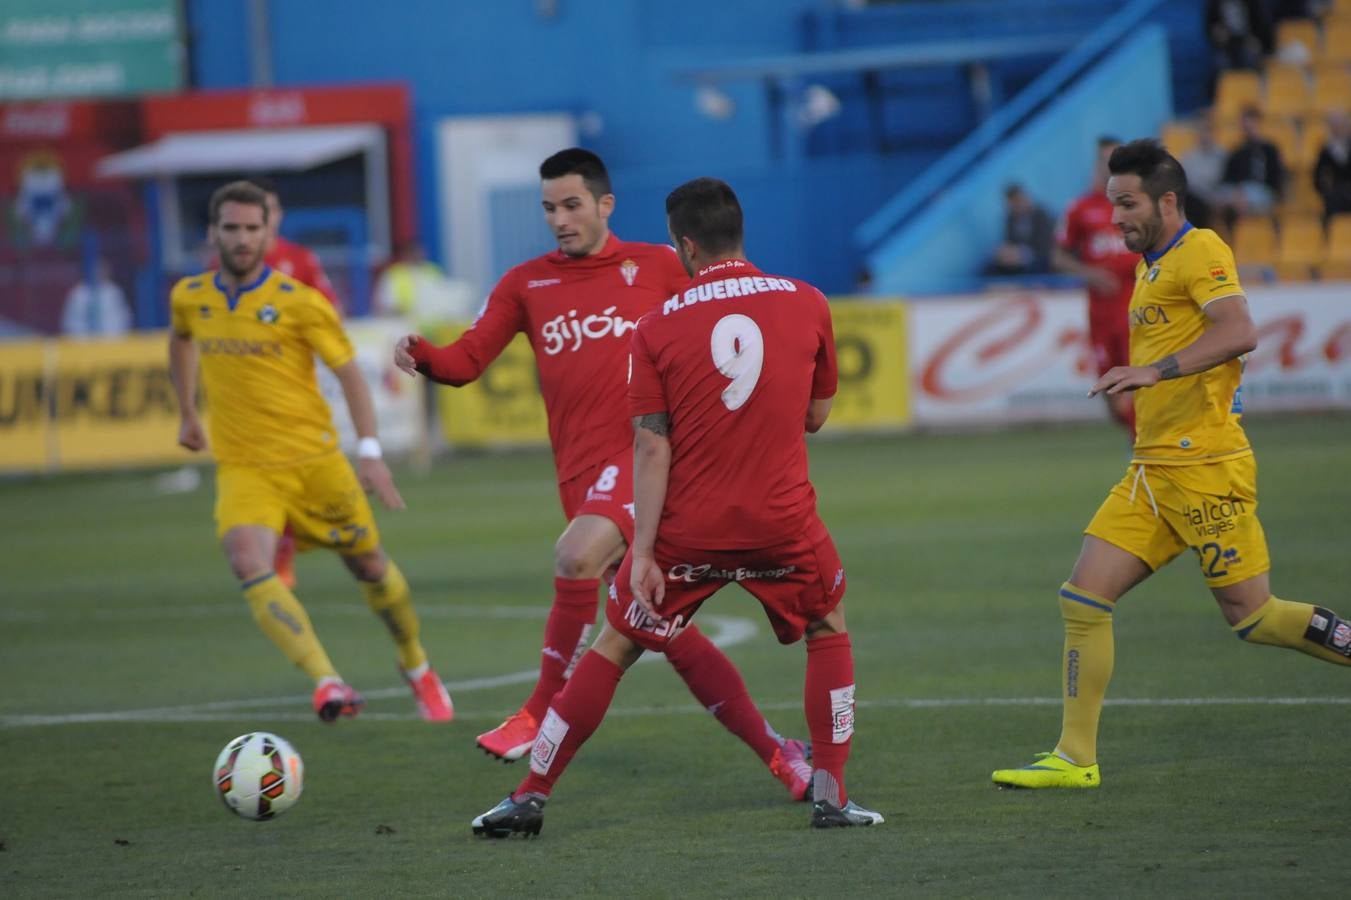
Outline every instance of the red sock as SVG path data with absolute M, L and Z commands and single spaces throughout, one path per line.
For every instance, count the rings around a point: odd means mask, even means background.
M 530 755 L 530 773 L 521 781 L 513 795 L 518 798 L 526 792 L 549 797 L 553 786 L 579 748 L 594 732 L 601 722 L 613 698 L 616 688 L 624 673 L 621 668 L 597 652 L 585 653 L 572 676 L 554 699 L 545 716 Z
M 804 694 L 804 711 L 812 740 L 813 764 L 817 772 L 813 784 L 814 795 L 817 800 L 827 800 L 841 808 L 847 801 L 844 774 L 854 728 L 854 679 L 851 643 L 847 634 L 842 633 L 807 640 L 807 661 Z M 833 781 L 822 784 L 821 773 L 828 774 Z
M 742 677 L 729 658 L 695 627 L 690 626 L 666 647 L 666 656 L 698 701 L 715 716 L 722 725 L 742 740 L 768 765 L 780 744 L 780 739 L 751 699 Z
M 523 708 L 538 721 L 542 718 L 555 694 L 562 689 L 568 677 L 568 672 L 579 652 L 588 630 L 594 624 L 598 602 L 599 579 L 567 579 L 556 577 L 554 581 L 556 594 L 546 626 L 538 681 L 532 694 Z

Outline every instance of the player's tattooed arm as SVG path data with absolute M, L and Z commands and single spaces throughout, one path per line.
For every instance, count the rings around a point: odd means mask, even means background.
M 1162 380 L 1166 380 L 1180 377 L 1181 373 L 1179 363 L 1175 354 L 1171 354 L 1166 357 L 1150 365 L 1158 371 Z
M 669 435 L 669 416 L 666 412 L 645 414 L 641 416 L 633 417 L 632 421 L 635 431 L 642 429 L 649 431 L 657 435 L 664 436 Z

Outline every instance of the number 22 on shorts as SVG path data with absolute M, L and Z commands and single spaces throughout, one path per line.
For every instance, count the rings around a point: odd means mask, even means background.
M 722 402 L 730 410 L 736 410 L 746 403 L 758 382 L 762 370 L 764 355 L 763 334 L 755 321 L 746 315 L 730 314 L 720 319 L 712 330 L 710 345 L 713 361 L 719 372 L 732 381 L 721 393 Z

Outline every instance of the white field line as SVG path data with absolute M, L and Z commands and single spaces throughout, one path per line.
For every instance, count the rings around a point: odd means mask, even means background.
M 191 706 L 65 715 L 0 715 L 0 727 L 9 728 L 101 722 L 167 722 L 178 723 L 252 720 L 274 722 L 309 722 L 314 720 L 313 712 L 281 711 L 275 708 L 241 714 L 246 707 L 292 705 L 308 700 L 307 695 Z M 1108 699 L 1105 705 L 1129 707 L 1304 706 L 1351 706 L 1351 697 L 1184 697 L 1180 698 L 1130 698 Z M 965 708 L 1053 707 L 1062 703 L 1059 697 L 991 698 L 888 698 L 858 700 L 856 706 L 863 709 L 940 709 Z M 610 707 L 607 717 L 633 717 L 706 714 L 705 710 L 695 705 Z M 513 707 L 493 710 L 474 710 L 456 709 L 456 720 L 499 721 L 517 710 Z M 417 721 L 416 713 L 385 713 L 362 711 L 359 721 Z M 801 710 L 801 701 L 758 702 L 758 707 L 765 712 Z M 381 696 L 404 693 L 404 687 L 378 692 Z M 217 711 L 208 711 L 209 706 L 227 707 Z M 457 688 L 448 684 L 454 696 Z
M 0 727 L 71 724 L 99 722 L 162 721 L 201 721 L 239 718 L 239 711 L 308 704 L 311 698 L 307 693 L 279 697 L 216 701 L 193 704 L 125 710 L 54 715 L 38 714 L 0 715 Z M 714 644 L 724 649 L 750 640 L 758 632 L 755 624 L 745 618 L 711 615 L 699 617 Z M 461 694 L 498 687 L 532 682 L 538 677 L 538 668 L 518 672 L 445 683 L 454 698 Z M 409 688 L 401 686 L 361 692 L 367 700 L 405 696 Z M 362 719 L 415 719 L 417 715 L 383 714 L 362 711 Z M 527 612 L 533 617 L 542 617 L 548 609 L 513 609 L 512 613 Z M 288 714 L 250 713 L 251 717 L 287 718 Z M 639 659 L 640 663 L 663 659 L 659 654 L 646 654 Z M 499 608 L 479 607 L 487 618 Z M 503 718 L 516 710 L 508 710 L 497 716 Z M 471 608 L 459 607 L 460 611 Z
M 0 623 L 35 624 L 77 620 L 81 622 L 137 622 L 165 620 L 216 618 L 234 618 L 244 621 L 252 620 L 248 608 L 244 603 L 218 603 L 177 606 L 124 607 L 89 609 L 0 610 Z M 546 607 L 478 606 L 417 604 L 416 609 L 421 619 L 545 619 L 550 610 Z M 312 611 L 320 620 L 331 616 L 374 617 L 365 604 L 348 603 L 313 607 Z
M 313 713 L 281 708 L 309 705 L 309 694 L 219 701 L 182 705 L 69 714 L 0 714 L 0 728 L 108 722 L 193 722 L 254 720 L 277 721 L 313 721 Z M 241 615 L 240 604 L 207 604 L 178 607 L 146 607 L 99 611 L 16 613 L 0 610 L 0 622 L 46 622 L 64 615 L 120 621 Z M 1107 699 L 1106 706 L 1351 706 L 1351 696 L 1313 696 L 1309 697 L 1237 697 L 1127 698 Z M 1060 705 L 1060 697 L 999 698 L 995 697 L 899 698 L 862 699 L 856 704 L 862 709 L 940 709 L 970 707 L 1036 707 Z M 539 619 L 547 615 L 548 608 L 445 605 L 419 606 L 422 618 L 468 618 Z M 725 648 L 748 641 L 758 632 L 755 624 L 748 619 L 704 614 L 701 618 L 715 644 Z M 446 683 L 453 697 L 476 691 L 531 682 L 537 677 L 537 669 Z M 651 716 L 705 712 L 697 705 L 611 707 L 607 716 Z M 498 721 L 516 709 L 470 710 L 456 709 L 456 719 Z M 417 714 L 362 711 L 360 721 L 415 721 Z M 385 699 L 407 695 L 406 685 L 363 692 L 366 699 Z M 371 615 L 363 604 L 325 607 L 320 614 Z M 799 700 L 758 703 L 764 712 L 800 710 Z M 646 653 L 639 662 L 651 662 L 662 657 Z

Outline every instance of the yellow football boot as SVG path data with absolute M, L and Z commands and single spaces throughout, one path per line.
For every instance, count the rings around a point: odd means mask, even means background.
M 1039 753 L 1035 762 L 1022 768 L 997 770 L 992 775 L 993 782 L 1001 788 L 1024 788 L 1028 789 L 1049 788 L 1097 788 L 1101 784 L 1099 765 L 1079 766 L 1071 763 L 1052 753 Z

